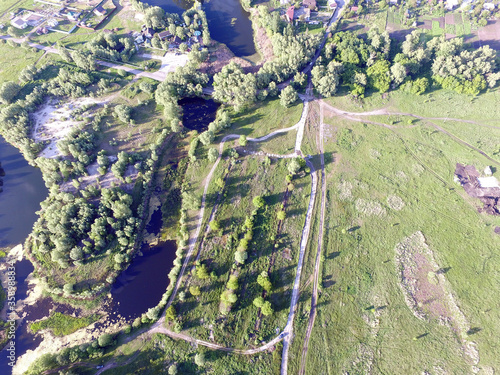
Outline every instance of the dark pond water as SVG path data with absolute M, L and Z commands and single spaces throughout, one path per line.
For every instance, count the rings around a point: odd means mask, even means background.
M 182 106 L 183 112 L 183 125 L 190 130 L 196 130 L 201 133 L 201 132 L 205 131 L 210 123 L 216 119 L 216 112 L 220 105 L 216 102 L 212 100 L 207 100 L 196 97 L 194 98 L 182 98 L 178 103 Z
M 253 29 L 249 18 L 250 14 L 243 9 L 239 0 L 211 0 L 209 1 L 202 1 L 203 5 L 203 9 L 206 13 L 209 26 L 210 33 L 213 39 L 219 42 L 226 44 L 235 55 L 241 57 L 246 56 L 250 56 L 256 53 L 253 37 Z M 192 7 L 194 2 L 182 0 L 144 0 L 144 2 L 154 6 L 159 6 L 169 13 L 177 13 L 181 14 L 183 11 Z
M 29 165 L 17 149 L 7 143 L 0 136 L 0 160 L 6 176 L 2 177 L 3 183 L 3 190 L 0 194 L 0 247 L 4 247 L 23 243 L 26 238 L 31 231 L 33 225 L 37 218 L 36 211 L 40 210 L 40 202 L 47 198 L 48 192 L 43 181 L 41 171 Z
M 39 170 L 29 165 L 17 149 L 7 143 L 0 136 L 0 161 L 5 172 L 5 176 L 1 177 L 3 182 L 3 190 L 0 194 L 0 247 L 10 247 L 24 242 L 30 232 L 37 217 L 35 212 L 40 209 L 40 202 L 45 199 L 48 193 Z M 27 260 L 16 263 L 16 279 L 18 287 L 16 294 L 16 300 L 26 299 L 27 289 L 26 278 L 33 270 L 32 264 Z M 28 349 L 34 349 L 38 344 L 31 335 L 27 334 L 25 325 L 21 325 L 17 330 L 16 337 L 16 347 L 17 355 L 23 354 Z M 8 364 L 7 353 L 3 350 L 0 354 L 0 374 L 11 374 L 11 368 Z
M 176 246 L 175 241 L 165 241 L 154 247 L 145 246 L 142 250 L 144 255 L 141 257 L 136 257 L 130 267 L 119 276 L 112 289 L 113 303 L 112 308 L 113 312 L 128 319 L 133 319 L 139 316 L 150 308 L 158 304 L 166 290 L 169 283 L 168 274 L 173 265 L 173 261 L 175 258 Z

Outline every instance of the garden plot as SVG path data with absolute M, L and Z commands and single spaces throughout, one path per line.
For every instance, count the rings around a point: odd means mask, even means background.
M 62 155 L 60 151 L 57 147 L 57 142 L 65 138 L 73 128 L 82 123 L 82 120 L 77 120 L 77 117 L 73 115 L 73 111 L 80 109 L 86 106 L 98 103 L 102 103 L 102 100 L 90 98 L 81 98 L 62 103 L 56 99 L 51 99 L 42 105 L 37 111 L 33 113 L 34 128 L 32 137 L 36 143 L 46 142 L 48 144 L 40 154 L 39 156 L 47 158 L 55 158 Z

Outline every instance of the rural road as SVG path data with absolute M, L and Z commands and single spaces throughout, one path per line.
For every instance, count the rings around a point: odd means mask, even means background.
M 310 314 L 303 347 L 299 371 L 299 375 L 304 375 L 306 366 L 308 349 L 310 337 L 314 325 L 317 312 L 318 289 L 322 247 L 323 242 L 324 222 L 326 206 L 326 180 L 324 156 L 324 143 L 323 145 L 324 135 L 323 108 L 320 102 L 319 144 L 321 167 L 321 203 L 319 227 L 317 246 L 317 250 L 313 278 L 313 290 L 311 302 Z
M 311 170 L 310 174 L 312 179 L 311 192 L 304 225 L 302 232 L 299 250 L 299 259 L 297 267 L 296 276 L 294 281 L 291 302 L 289 315 L 287 323 L 283 331 L 286 335 L 283 341 L 283 348 L 281 370 L 281 375 L 287 375 L 289 349 L 293 336 L 293 323 L 296 311 L 298 301 L 300 282 L 306 246 L 308 241 L 311 225 L 312 213 L 314 208 L 317 186 L 317 173 L 312 163 L 308 160 L 306 160 L 307 165 Z

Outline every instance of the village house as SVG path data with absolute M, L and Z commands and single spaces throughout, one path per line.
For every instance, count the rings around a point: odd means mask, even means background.
M 328 5 L 331 10 L 335 9 L 336 7 L 337 9 L 337 4 L 335 0 L 329 0 Z
M 37 26 L 44 20 L 44 16 L 34 13 L 29 13 L 28 15 L 24 17 L 25 20 L 29 26 Z
M 182 42 L 182 38 L 181 40 L 178 36 L 176 36 L 172 39 L 171 44 L 175 46 L 179 46 Z
M 153 37 L 155 33 L 154 29 L 145 27 L 142 30 L 142 32 L 143 36 L 149 39 L 153 38 Z
M 169 32 L 171 31 L 166 30 L 164 31 L 163 31 L 159 33 L 158 34 L 158 38 L 159 36 L 160 40 L 164 40 L 171 37 L 173 35 Z
M 304 21 L 308 22 L 310 19 L 310 15 L 311 11 L 309 8 L 301 7 L 299 9 L 295 10 L 295 11 L 294 15 L 295 19 L 299 19 L 300 21 Z
M 66 14 L 67 19 L 71 20 L 72 21 L 77 21 L 80 15 L 80 13 L 71 11 Z
M 287 9 L 285 17 L 286 17 L 287 22 L 291 23 L 292 21 L 293 23 L 294 17 L 295 7 L 292 5 Z

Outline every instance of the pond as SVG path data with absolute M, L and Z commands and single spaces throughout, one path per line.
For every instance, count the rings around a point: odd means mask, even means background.
M 227 45 L 230 50 L 238 57 L 244 57 L 254 55 L 256 51 L 253 36 L 253 31 L 249 13 L 244 10 L 239 0 L 212 0 L 208 1 L 202 1 L 203 5 L 203 9 L 206 13 L 210 32 L 212 39 Z M 192 7 L 194 2 L 182 0 L 144 0 L 143 2 L 153 6 L 159 6 L 167 12 L 182 14 L 183 11 Z
M 33 225 L 37 218 L 36 211 L 40 210 L 40 202 L 44 200 L 48 194 L 40 170 L 29 165 L 19 151 L 0 137 L 0 161 L 6 175 L 2 177 L 3 185 L 3 190 L 0 194 L 0 247 L 11 247 L 24 242 L 31 231 Z M 21 300 L 26 298 L 28 288 L 25 281 L 27 277 L 34 269 L 32 263 L 25 259 L 16 264 L 16 279 L 18 287 L 16 294 L 16 300 Z M 39 343 L 28 334 L 25 326 L 21 323 L 16 332 L 16 356 L 22 354 L 28 349 L 34 349 Z M 11 368 L 8 364 L 7 353 L 4 349 L 0 354 L 0 374 L 11 374 Z
M 113 301 L 111 308 L 113 312 L 129 320 L 133 319 L 140 316 L 150 308 L 155 306 L 159 303 L 169 284 L 168 274 L 173 265 L 173 262 L 176 256 L 176 245 L 175 241 L 165 241 L 151 247 L 144 245 L 142 249 L 143 256 L 137 256 L 128 269 L 120 274 L 112 288 L 111 293 L 113 297 Z
M 220 105 L 220 104 L 212 100 L 207 100 L 196 97 L 194 98 L 184 98 L 178 101 L 179 105 L 182 106 L 183 114 L 183 125 L 190 130 L 196 130 L 200 133 L 207 130 L 209 124 L 215 120 L 216 116 L 216 112 Z

